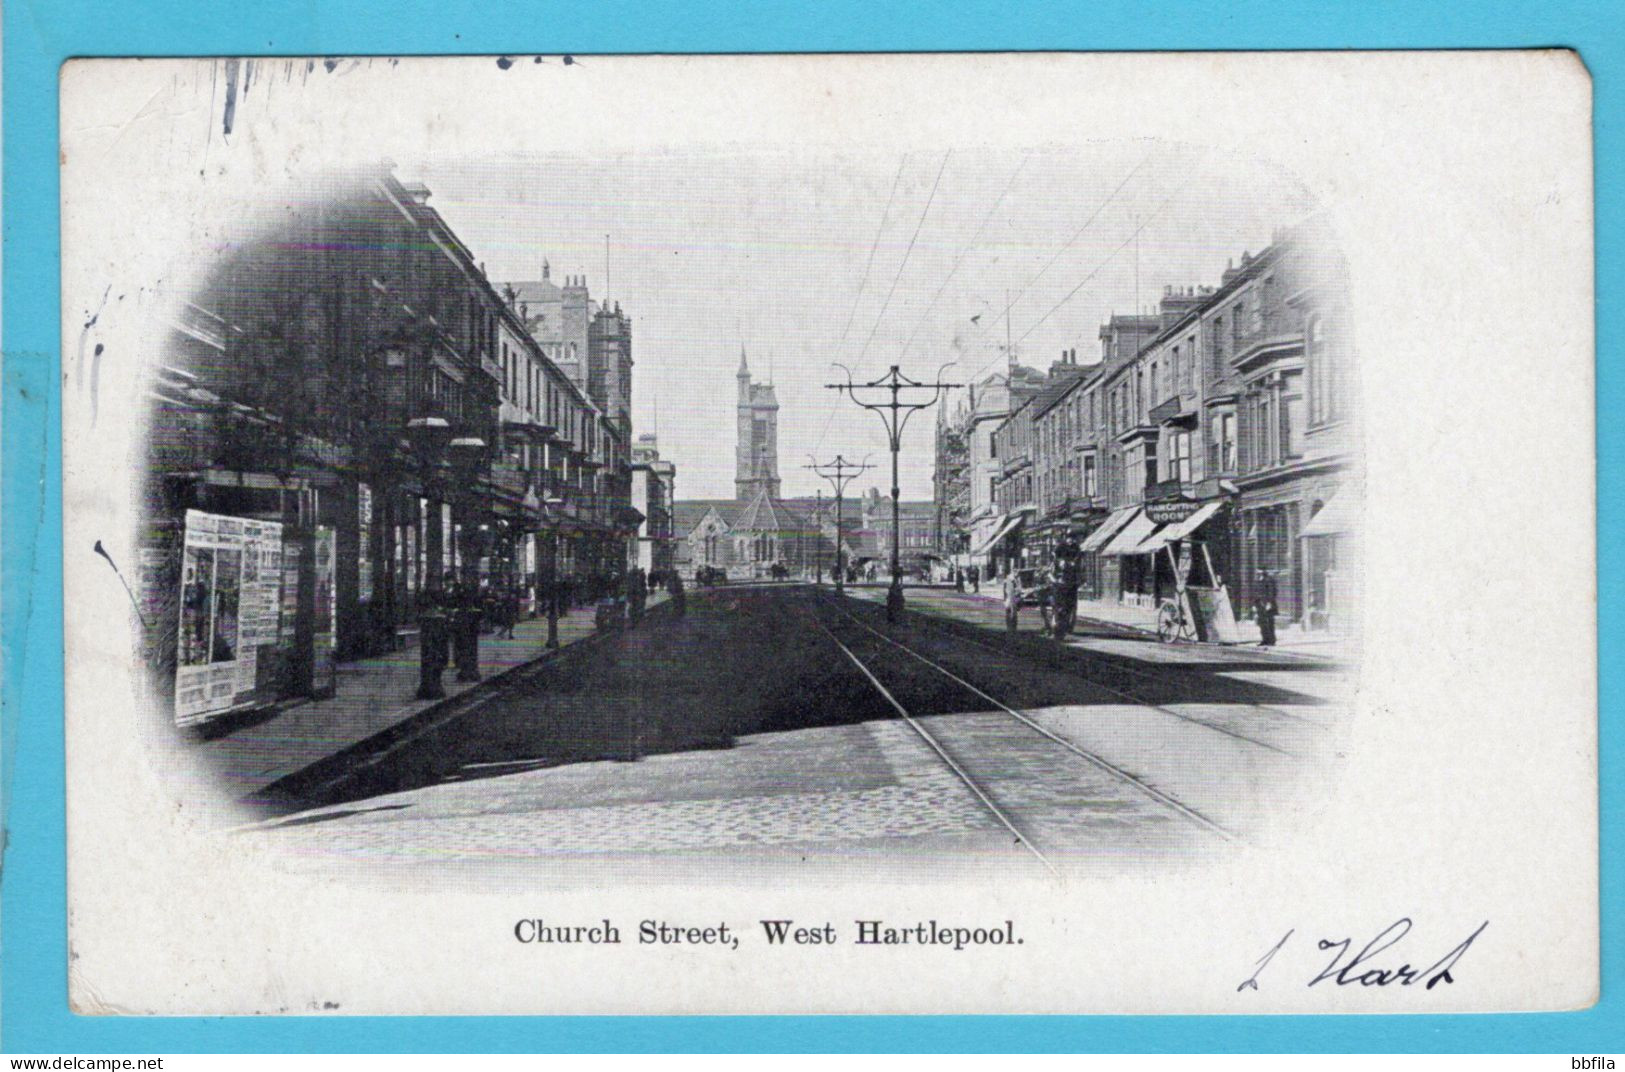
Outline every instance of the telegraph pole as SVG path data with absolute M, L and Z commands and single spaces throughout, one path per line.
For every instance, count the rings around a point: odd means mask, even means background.
M 951 362 L 938 369 L 938 380 L 929 383 L 913 380 L 900 372 L 899 366 L 893 364 L 886 375 L 865 383 L 854 383 L 847 369 L 848 381 L 843 384 L 826 384 L 827 388 L 848 394 L 855 403 L 878 414 L 886 428 L 892 459 L 891 493 L 893 530 L 892 534 L 891 579 L 886 601 L 887 621 L 895 623 L 900 619 L 904 604 L 900 575 L 899 455 L 902 435 L 908 420 L 914 413 L 938 403 L 944 391 L 964 385 L 939 381 L 941 373 Z M 904 400 L 904 393 L 930 391 L 932 397 L 922 400 Z
M 845 572 L 843 554 L 844 527 L 843 500 L 845 487 L 862 472 L 873 468 L 866 460 L 861 463 L 851 463 L 838 454 L 833 461 L 820 464 L 809 455 L 810 463 L 802 468 L 810 469 L 831 482 L 834 489 L 837 515 L 834 576 L 837 594 L 844 594 Z
M 822 585 L 822 554 L 820 532 L 814 536 L 815 577 L 815 585 Z M 821 528 L 822 518 L 822 489 L 817 490 L 817 504 L 815 515 Z

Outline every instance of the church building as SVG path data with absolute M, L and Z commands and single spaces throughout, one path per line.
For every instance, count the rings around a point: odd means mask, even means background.
M 812 576 L 819 565 L 818 552 L 824 552 L 826 570 L 834 551 L 820 535 L 818 519 L 781 497 L 777 436 L 778 404 L 772 383 L 753 383 L 745 352 L 742 346 L 737 379 L 735 499 L 729 500 L 680 500 L 674 504 L 674 530 L 678 538 L 677 569 L 690 577 L 703 567 L 725 570 L 731 580 L 770 577 L 777 566 L 792 576 Z

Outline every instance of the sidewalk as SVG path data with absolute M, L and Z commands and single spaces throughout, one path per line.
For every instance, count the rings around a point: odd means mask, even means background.
M 1284 623 L 1277 628 L 1277 650 L 1338 657 L 1351 646 L 1351 638 L 1340 634 L 1309 630 L 1300 624 Z M 1155 609 L 1137 607 L 1110 602 L 1079 599 L 1078 617 L 1136 629 L 1155 634 L 1158 614 Z M 1236 624 L 1240 645 L 1257 645 L 1262 638 L 1257 623 L 1247 619 L 1239 619 Z
M 446 703 L 546 654 L 546 616 L 516 624 L 512 640 L 483 632 L 480 638 L 480 683 L 457 683 L 455 666 L 448 666 L 442 678 L 446 698 L 422 701 L 415 697 L 419 682 L 419 652 L 416 645 L 391 655 L 337 664 L 335 695 L 329 699 L 294 701 L 269 718 L 214 737 L 197 740 L 190 746 L 233 798 L 246 796 L 435 706 Z M 594 608 L 575 608 L 558 619 L 558 641 L 563 648 L 595 632 Z M 648 604 L 651 608 L 666 600 L 664 594 L 651 594 Z
M 1301 625 L 1288 623 L 1278 627 L 1275 651 L 1281 654 L 1295 654 L 1338 659 L 1349 657 L 1354 648 L 1354 640 L 1347 636 L 1307 630 Z M 1110 601 L 1079 599 L 1078 619 L 1127 628 L 1152 635 L 1156 634 L 1157 612 L 1154 608 L 1142 608 Z M 1241 619 L 1236 623 L 1241 646 L 1257 645 L 1261 638 L 1258 626 L 1251 620 Z M 1002 605 L 1002 597 L 985 586 L 980 593 L 964 592 L 965 598 Z

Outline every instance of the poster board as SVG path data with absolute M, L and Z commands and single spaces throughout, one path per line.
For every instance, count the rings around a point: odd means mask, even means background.
M 1239 643 L 1241 639 L 1227 588 L 1222 585 L 1216 587 L 1191 586 L 1185 589 L 1189 607 L 1200 640 L 1224 644 Z
M 261 649 L 276 646 L 280 631 L 282 527 L 279 523 L 218 515 L 188 509 L 183 539 L 176 651 L 175 724 L 185 726 L 254 702 L 259 698 Z

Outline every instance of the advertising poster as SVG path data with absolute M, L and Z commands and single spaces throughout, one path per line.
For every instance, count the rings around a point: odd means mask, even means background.
M 257 688 L 258 646 L 276 643 L 277 635 L 276 609 L 281 599 L 280 555 L 281 524 L 214 515 L 194 510 L 187 512 L 182 557 L 176 675 L 176 724 L 187 725 L 251 701 Z

